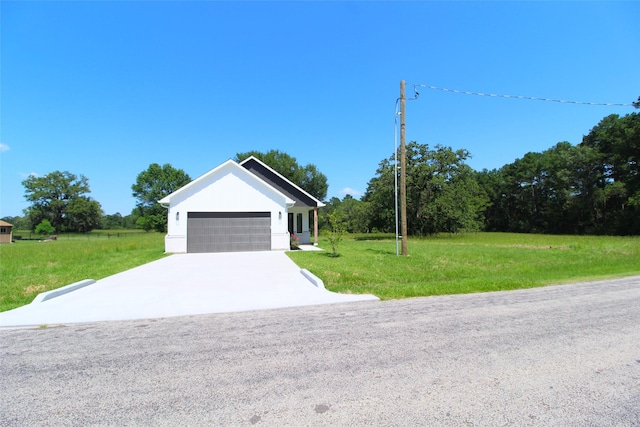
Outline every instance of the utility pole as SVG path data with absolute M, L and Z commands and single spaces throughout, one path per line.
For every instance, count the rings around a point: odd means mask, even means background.
M 406 121 L 405 118 L 406 105 L 405 90 L 405 81 L 401 79 L 400 86 L 400 114 L 401 118 L 400 131 L 400 211 L 402 246 L 401 255 L 406 256 L 408 255 L 407 244 L 407 225 L 406 192 L 406 153 L 405 130 Z

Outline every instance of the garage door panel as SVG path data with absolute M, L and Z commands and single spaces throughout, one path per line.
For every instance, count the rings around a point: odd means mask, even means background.
M 226 252 L 271 250 L 271 225 L 270 212 L 189 212 L 188 216 L 187 233 L 187 252 Z

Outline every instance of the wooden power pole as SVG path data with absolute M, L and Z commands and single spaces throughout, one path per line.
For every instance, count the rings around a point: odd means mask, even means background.
M 406 196 L 406 153 L 405 130 L 406 121 L 405 118 L 406 105 L 405 90 L 405 81 L 401 79 L 400 86 L 400 114 L 401 118 L 400 131 L 400 212 L 401 232 L 402 244 L 401 255 L 406 256 L 408 255 L 407 244 L 407 219 Z

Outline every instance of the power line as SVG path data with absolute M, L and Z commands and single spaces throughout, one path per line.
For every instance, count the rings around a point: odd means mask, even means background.
M 555 99 L 510 95 L 486 93 L 468 91 L 464 91 L 420 84 L 413 84 L 416 99 L 420 95 L 416 87 L 424 87 L 430 89 L 453 93 L 468 95 L 487 97 L 491 97 L 516 99 L 551 102 L 569 104 L 597 106 L 629 107 L 631 107 L 635 104 L 607 103 L 583 102 Z

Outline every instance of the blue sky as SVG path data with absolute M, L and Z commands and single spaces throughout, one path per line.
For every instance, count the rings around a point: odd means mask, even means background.
M 297 158 L 300 164 L 314 163 L 329 179 L 329 197 L 363 194 L 380 161 L 393 153 L 395 106 L 401 80 L 407 81 L 407 95 L 411 97 L 414 83 L 468 91 L 605 103 L 630 103 L 640 96 L 640 2 L 366 2 L 70 1 L 5 1 L 0 2 L 1 35 L 0 150 L 1 171 L 0 216 L 20 215 L 27 206 L 21 182 L 30 174 L 44 175 L 59 169 L 88 177 L 92 197 L 100 202 L 106 214 L 129 214 L 136 203 L 130 192 L 137 175 L 153 163 L 168 163 L 195 178 L 242 151 L 279 149 Z M 468 162 L 475 170 L 499 168 L 530 151 L 542 151 L 563 140 L 575 144 L 606 115 L 632 113 L 634 108 L 577 105 L 462 95 L 421 88 L 419 99 L 407 103 L 407 141 L 469 149 L 473 157 Z

